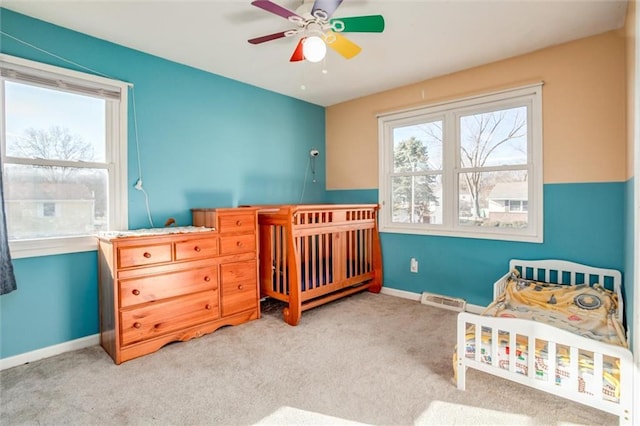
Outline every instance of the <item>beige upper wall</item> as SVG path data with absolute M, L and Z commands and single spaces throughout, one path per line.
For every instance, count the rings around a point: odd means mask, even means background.
M 637 2 L 634 0 L 629 1 L 625 23 L 624 32 L 626 43 L 626 57 L 627 111 L 627 162 L 626 177 L 630 178 L 634 176 L 634 136 L 637 120 L 635 116 L 635 99 L 634 95 L 636 79 L 636 51 L 637 31 L 636 24 Z
M 626 179 L 627 160 L 626 99 L 627 72 L 624 31 L 611 31 L 606 33 L 448 75 L 328 107 L 326 113 L 327 189 L 370 189 L 378 187 L 378 155 L 377 114 L 441 101 L 544 81 L 543 93 L 544 183 L 622 181 Z

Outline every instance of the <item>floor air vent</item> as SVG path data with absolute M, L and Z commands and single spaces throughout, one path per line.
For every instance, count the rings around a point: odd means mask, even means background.
M 465 311 L 466 301 L 462 299 L 449 297 L 425 292 L 422 292 L 421 303 L 427 305 L 438 307 L 445 309 L 457 311 Z

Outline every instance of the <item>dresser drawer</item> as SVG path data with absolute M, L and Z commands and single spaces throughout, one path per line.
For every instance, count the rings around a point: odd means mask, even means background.
M 247 261 L 245 262 L 238 262 L 221 265 L 221 283 L 222 315 L 229 315 L 257 307 L 257 286 L 256 265 L 256 261 Z
M 176 242 L 175 246 L 176 252 L 176 260 L 195 259 L 199 258 L 212 257 L 218 255 L 218 247 L 217 238 L 207 238 L 205 239 L 193 239 L 185 241 Z
M 220 233 L 241 232 L 251 232 L 255 230 L 256 226 L 256 218 L 255 214 L 251 213 L 252 214 L 242 214 L 224 215 L 220 215 L 219 219 Z
M 223 255 L 231 254 L 235 253 L 252 252 L 256 250 L 255 234 L 247 234 L 245 235 L 241 235 L 222 237 L 220 240 L 220 254 Z
M 210 267 L 202 268 L 132 279 L 121 280 L 119 289 L 120 307 L 127 307 L 147 302 L 208 290 L 217 290 L 218 286 L 217 271 L 216 265 Z
M 131 267 L 149 265 L 158 263 L 169 262 L 172 260 L 172 243 L 166 243 L 164 244 L 148 245 L 128 247 L 122 247 L 118 249 L 118 264 L 120 268 L 124 268 Z
M 149 304 L 138 309 L 122 310 L 120 316 L 121 345 L 127 345 L 182 329 L 219 318 L 218 293 L 214 291 L 207 291 L 161 302 Z

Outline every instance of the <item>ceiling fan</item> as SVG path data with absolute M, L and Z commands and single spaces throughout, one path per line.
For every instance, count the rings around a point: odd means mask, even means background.
M 360 47 L 341 34 L 351 32 L 383 32 L 385 24 L 384 19 L 381 15 L 373 15 L 338 18 L 331 18 L 343 0 L 315 0 L 311 7 L 311 0 L 307 0 L 294 12 L 269 0 L 255 0 L 250 4 L 286 19 L 297 26 L 295 28 L 247 40 L 252 44 L 258 44 L 282 38 L 300 34 L 301 36 L 290 59 L 291 62 L 303 61 L 318 62 L 324 58 L 327 45 L 345 58 L 350 59 L 362 51 Z

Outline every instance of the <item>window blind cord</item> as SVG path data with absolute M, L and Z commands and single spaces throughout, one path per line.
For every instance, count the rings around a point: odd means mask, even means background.
M 138 180 L 136 183 L 136 189 L 140 188 L 145 196 L 145 204 L 150 225 L 153 227 L 153 222 L 151 216 L 147 192 L 142 187 L 142 176 L 140 156 L 139 142 L 137 118 L 135 99 L 135 92 L 134 87 L 131 83 L 129 86 L 131 92 L 133 111 L 134 129 L 136 149 L 138 172 Z M 85 70 L 97 75 L 107 78 L 117 80 L 117 79 L 73 61 L 36 46 L 26 41 L 12 35 L 4 31 L 0 30 L 0 34 L 18 42 L 33 49 Z
M 311 160 L 311 159 L 310 155 L 307 159 L 308 160 L 307 163 L 305 172 L 304 177 L 302 193 L 301 194 L 299 204 L 302 204 L 303 199 L 306 188 L 307 182 L 307 178 Z

